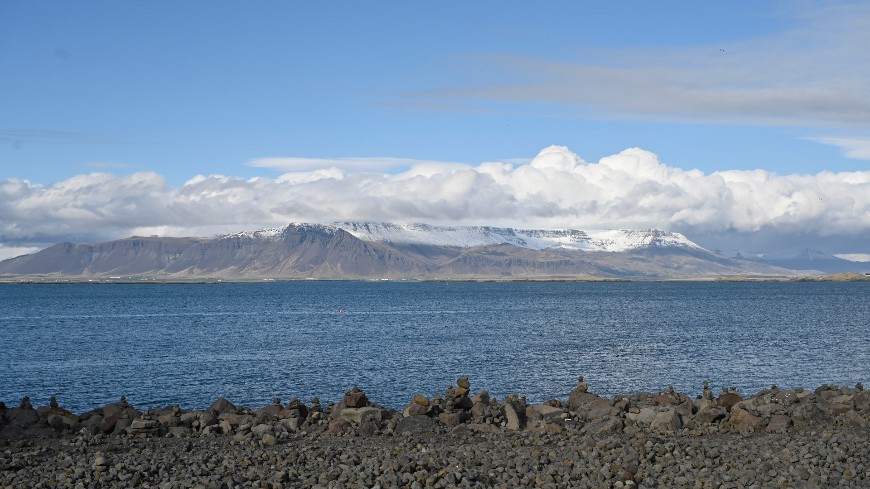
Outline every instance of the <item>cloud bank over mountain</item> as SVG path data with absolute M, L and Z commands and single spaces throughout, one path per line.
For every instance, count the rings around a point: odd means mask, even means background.
M 224 232 L 284 225 L 291 221 L 316 222 L 351 220 L 445 224 L 483 224 L 521 227 L 599 229 L 624 228 L 654 228 L 679 232 L 709 248 L 766 250 L 820 245 L 832 253 L 867 253 L 870 240 L 870 171 L 800 175 L 780 175 L 762 170 L 705 172 L 669 167 L 648 151 L 633 147 L 595 162 L 587 162 L 564 146 L 549 146 L 528 163 L 485 162 L 475 166 L 452 163 L 401 161 L 409 167 L 397 174 L 378 171 L 378 163 L 366 160 L 365 169 L 320 165 L 305 169 L 303 159 L 290 160 L 294 169 L 275 178 L 261 177 L 246 179 L 220 175 L 198 175 L 177 188 L 169 185 L 163 176 L 151 172 L 120 176 L 104 173 L 80 175 L 47 186 L 13 178 L 0 181 L 0 253 L 64 241 L 91 242 L 134 235 L 208 236 Z M 397 160 L 388 160 L 383 166 L 393 166 Z

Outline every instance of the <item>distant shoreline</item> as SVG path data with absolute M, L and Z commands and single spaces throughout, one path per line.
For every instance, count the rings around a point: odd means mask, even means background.
M 384 282 L 407 283 L 442 283 L 543 282 L 563 283 L 568 282 L 650 282 L 657 283 L 680 282 L 697 282 L 701 283 L 716 282 L 857 282 L 870 281 L 870 275 L 854 273 L 842 273 L 838 274 L 815 276 L 760 276 L 756 277 L 746 276 L 728 276 L 680 278 L 595 278 L 591 277 L 575 278 L 566 277 L 516 278 L 483 277 L 477 278 L 430 278 L 422 279 L 366 278 L 273 278 L 259 279 L 193 278 L 189 279 L 173 278 L 154 278 L 144 277 L 140 279 L 130 278 L 118 279 L 102 277 L 88 278 L 37 277 L 29 278 L 0 278 L 0 285 L 24 284 L 107 285 L 156 284 L 170 285 L 189 284 L 215 284 L 297 282 Z

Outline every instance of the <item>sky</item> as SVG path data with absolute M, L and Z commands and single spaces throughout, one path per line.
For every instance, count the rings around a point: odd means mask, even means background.
M 92 242 L 149 234 L 203 236 L 304 222 L 351 220 L 584 229 L 655 228 L 679 232 L 709 249 L 765 252 L 813 247 L 856 260 L 870 260 L 870 32 L 870 3 L 833 1 L 633 2 L 308 2 L 65 2 L 0 0 L 0 259 L 34 251 L 59 241 Z

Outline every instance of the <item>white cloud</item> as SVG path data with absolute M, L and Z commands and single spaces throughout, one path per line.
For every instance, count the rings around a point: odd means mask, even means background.
M 836 254 L 837 257 L 843 259 L 856 262 L 870 262 L 870 253 L 850 253 L 848 254 Z
M 169 186 L 160 174 L 138 173 L 121 177 L 103 173 L 82 174 L 48 186 L 17 179 L 0 180 L 0 242 L 7 247 L 31 247 L 65 240 L 90 242 L 133 235 L 211 235 L 222 232 L 286 225 L 290 221 L 327 222 L 335 220 L 368 220 L 590 229 L 625 228 L 655 228 L 680 231 L 708 246 L 730 236 L 770 236 L 791 247 L 808 246 L 813 239 L 853 243 L 830 252 L 863 253 L 870 238 L 870 171 L 797 175 L 781 175 L 761 170 L 706 173 L 667 166 L 654 154 L 634 147 L 595 162 L 587 162 L 563 146 L 550 146 L 525 165 L 491 161 L 476 166 L 438 163 L 418 163 L 401 173 L 349 172 L 334 167 L 290 172 L 274 178 L 261 177 L 246 179 L 221 175 L 197 175 L 179 187 Z
M 847 158 L 865 160 L 870 160 L 870 138 L 854 137 L 812 137 L 806 139 L 823 144 L 832 145 L 838 147 Z
M 443 164 L 452 162 L 446 162 L 389 157 L 360 157 L 326 158 L 282 157 L 270 157 L 268 158 L 258 158 L 250 160 L 247 165 L 252 167 L 267 168 L 290 172 L 315 170 L 319 169 L 336 168 L 349 171 L 385 171 L 404 168 L 422 164 Z
M 429 103 L 442 101 L 445 107 L 479 106 L 486 101 L 512 102 L 533 111 L 544 110 L 574 117 L 733 123 L 868 127 L 870 120 L 870 67 L 867 61 L 866 46 L 870 45 L 870 3 L 832 3 L 826 6 L 797 4 L 794 14 L 795 27 L 776 34 L 729 43 L 703 46 L 637 46 L 620 49 L 587 48 L 575 53 L 574 59 L 557 61 L 509 55 L 481 55 L 471 60 L 476 66 L 485 65 L 492 76 L 412 95 Z
M 0 244 L 0 261 L 10 258 L 28 254 L 34 253 L 42 249 L 42 247 L 20 247 L 14 246 L 10 247 Z

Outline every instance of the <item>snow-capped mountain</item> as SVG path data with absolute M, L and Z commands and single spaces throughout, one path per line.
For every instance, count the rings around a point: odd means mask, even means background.
M 240 280 L 317 278 L 322 279 L 431 279 L 435 278 L 470 279 L 648 279 L 713 277 L 725 275 L 791 275 L 790 270 L 766 264 L 727 258 L 707 251 L 680 234 L 653 230 L 609 230 L 605 231 L 516 229 L 481 226 L 446 227 L 422 224 L 344 223 L 318 224 L 294 223 L 285 227 L 227 234 L 211 238 L 134 237 L 94 244 L 59 243 L 36 253 L 0 262 L 0 278 L 75 278 L 144 276 L 170 280 L 208 277 Z
M 405 224 L 354 222 L 341 222 L 331 224 L 365 241 L 404 244 L 470 247 L 506 244 L 536 250 L 558 248 L 571 250 L 625 252 L 640 249 L 678 247 L 701 250 L 702 248 L 679 233 L 672 233 L 652 229 L 642 230 L 604 230 L 586 231 L 574 229 L 520 229 L 479 226 L 462 226 L 456 227 L 436 226 L 425 224 Z

